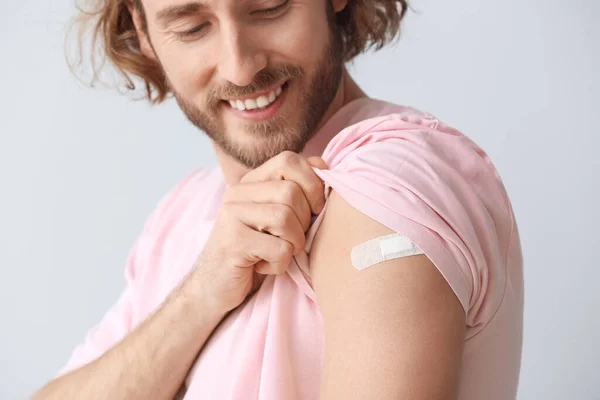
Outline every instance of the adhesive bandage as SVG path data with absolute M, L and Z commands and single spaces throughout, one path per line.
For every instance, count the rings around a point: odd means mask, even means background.
M 376 264 L 389 260 L 423 253 L 416 245 L 405 236 L 395 233 L 370 240 L 354 247 L 351 252 L 351 261 L 353 266 L 358 270 L 362 270 Z

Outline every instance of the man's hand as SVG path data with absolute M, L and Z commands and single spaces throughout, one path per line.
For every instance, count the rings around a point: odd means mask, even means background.
M 259 167 L 246 174 L 238 184 L 230 186 L 226 192 L 212 231 L 202 253 L 198 259 L 192 277 L 200 282 L 210 282 L 210 285 L 203 284 L 206 300 L 215 304 L 216 309 L 227 312 L 236 307 L 261 284 L 266 274 L 280 274 L 286 271 L 293 255 L 297 255 L 304 249 L 306 232 L 310 226 L 311 214 L 320 214 L 325 204 L 323 183 L 311 167 L 326 168 L 325 162 L 317 157 L 307 159 L 293 152 L 282 152 Z
M 250 292 L 258 287 L 263 279 L 256 279 L 257 274 L 279 274 L 286 270 L 292 256 L 304 248 L 304 232 L 308 229 L 311 213 L 320 213 L 324 205 L 323 184 L 311 167 L 327 168 L 319 157 L 307 160 L 295 153 L 284 152 L 244 176 L 240 183 L 229 188 L 212 231 L 194 269 L 168 296 L 157 311 L 96 360 L 50 382 L 32 397 L 36 400 L 81 398 L 90 399 L 173 399 L 180 388 L 196 356 L 212 332 L 228 311 L 238 306 Z M 117 304 L 115 310 L 131 309 L 130 297 L 123 297 L 125 303 Z

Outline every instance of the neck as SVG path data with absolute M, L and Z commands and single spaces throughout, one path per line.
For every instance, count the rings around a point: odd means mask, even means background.
M 330 132 L 320 131 L 323 126 L 337 111 L 350 102 L 361 97 L 366 97 L 366 95 L 351 77 L 344 67 L 342 79 L 337 93 L 320 122 L 317 128 L 317 132 L 306 145 L 301 154 L 306 157 L 315 156 L 321 156 L 328 143 L 338 132 Z M 217 159 L 225 178 L 226 184 L 230 185 L 238 183 L 249 170 L 249 169 L 227 154 L 223 152 L 220 148 L 213 143 Z

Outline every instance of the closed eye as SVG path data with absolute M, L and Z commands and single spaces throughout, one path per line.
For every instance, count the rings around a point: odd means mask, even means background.
M 208 22 L 205 22 L 199 25 L 198 25 L 191 29 L 181 32 L 176 32 L 177 37 L 183 38 L 187 38 L 202 32 L 203 31 L 207 28 L 208 28 L 209 24 Z
M 279 13 L 283 11 L 289 4 L 291 0 L 284 0 L 283 2 L 276 6 L 269 8 L 257 10 L 251 13 L 253 15 L 257 15 L 261 17 L 268 17 L 275 16 Z M 210 24 L 209 22 L 205 22 L 188 30 L 180 32 L 175 32 L 177 37 L 183 39 L 189 39 L 204 32 L 208 28 Z
M 284 10 L 287 5 L 289 4 L 290 0 L 284 0 L 282 3 L 274 7 L 269 8 L 255 11 L 250 14 L 255 15 L 267 17 L 274 15 Z

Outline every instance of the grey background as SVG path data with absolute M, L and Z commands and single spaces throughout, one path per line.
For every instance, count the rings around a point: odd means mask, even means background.
M 370 95 L 427 110 L 467 134 L 489 153 L 503 178 L 515 209 L 523 241 L 526 285 L 525 338 L 519 399 L 600 399 L 600 352 L 597 340 L 600 324 L 597 256 L 599 213 L 598 111 L 600 91 L 600 28 L 594 20 L 600 13 L 600 4 L 597 0 L 453 1 L 413 0 L 419 14 L 409 13 L 402 39 L 396 47 L 358 59 L 351 71 Z M 64 24 L 73 12 L 72 1 L 22 0 L 0 2 L 0 269 L 0 399 L 24 399 L 57 372 L 90 327 L 96 324 L 124 287 L 123 272 L 126 256 L 144 221 L 159 199 L 188 172 L 216 161 L 205 137 L 189 125 L 173 102 L 153 108 L 109 90 L 84 89 L 72 76 L 63 59 Z

